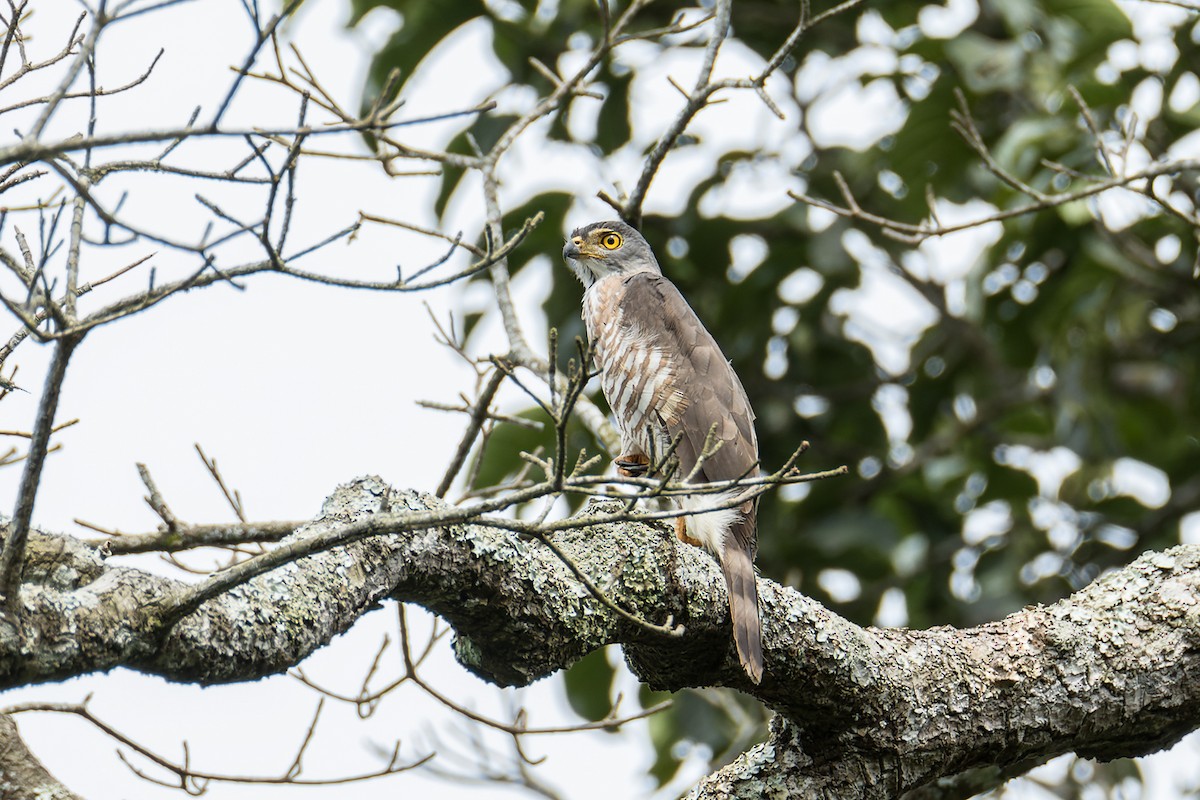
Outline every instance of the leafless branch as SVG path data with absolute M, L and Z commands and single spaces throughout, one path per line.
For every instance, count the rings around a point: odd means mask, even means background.
M 989 171 L 1004 183 L 1032 199 L 1027 202 L 955 224 L 942 224 L 932 212 L 929 220 L 914 224 L 891 219 L 862 209 L 841 173 L 834 172 L 834 177 L 842 196 L 840 204 L 801 193 L 788 192 L 793 199 L 849 219 L 864 222 L 878 228 L 883 235 L 906 244 L 918 244 L 924 241 L 995 222 L 1000 222 L 1094 197 L 1116 189 L 1138 191 L 1169 213 L 1195 227 L 1197 219 L 1181 212 L 1154 192 L 1153 183 L 1155 178 L 1200 171 L 1200 159 L 1159 160 L 1142 169 L 1129 171 L 1125 157 L 1121 157 L 1119 171 L 1103 140 L 1103 136 L 1094 114 L 1073 86 L 1071 90 L 1095 143 L 1098 156 L 1105 168 L 1107 175 L 1090 175 L 1051 163 L 1046 165 L 1058 173 L 1068 175 L 1084 185 L 1056 193 L 1045 193 L 1028 184 L 996 161 L 980 134 L 960 92 L 959 109 L 952 113 L 952 126 L 976 153 Z M 1124 148 L 1128 150 L 1131 127 L 1127 129 Z
M 718 0 L 713 21 L 713 27 L 706 45 L 693 89 L 688 92 L 677 86 L 685 97 L 685 105 L 671 121 L 645 160 L 635 187 L 627 198 L 618 200 L 601 191 L 598 196 L 613 207 L 628 224 L 640 228 L 643 204 L 651 183 L 669 152 L 673 149 L 696 115 L 714 102 L 713 95 L 724 89 L 752 89 L 775 116 L 782 118 L 783 114 L 765 90 L 765 84 L 809 30 L 824 21 L 861 5 L 864 0 L 848 0 L 810 19 L 807 2 L 803 3 L 799 22 L 757 75 L 751 78 L 712 80 L 713 69 L 720 49 L 729 34 L 732 0 Z
M 49 440 L 53 430 L 62 387 L 70 357 L 79 342 L 79 338 L 64 338 L 56 345 L 38 409 L 30 445 L 22 475 L 12 521 L 0 552 L 0 588 L 8 614 L 17 614 L 19 607 L 19 595 L 25 548 L 29 532 L 35 500 L 40 483 L 42 469 L 49 451 Z
M 176 761 L 163 756 L 134 740 L 92 713 L 85 702 L 78 704 L 56 703 L 23 703 L 8 707 L 3 713 L 14 715 L 35 712 L 70 714 L 81 718 L 137 755 L 174 777 L 169 781 L 155 776 L 135 764 L 120 750 L 118 755 L 131 771 L 144 779 L 157 784 L 180 789 L 193 796 L 203 794 L 211 783 L 226 783 L 256 785 L 280 785 L 319 786 L 357 783 L 397 774 L 422 766 L 435 756 L 432 752 L 407 762 L 400 761 L 398 741 L 386 766 L 371 772 L 327 778 L 300 778 L 302 759 L 309 743 L 317 720 L 315 716 L 291 764 L 283 774 L 275 776 L 251 776 L 209 772 L 192 768 L 189 747 L 185 744 L 183 761 Z
M 240 494 L 237 490 L 231 491 L 226 484 L 218 468 L 215 458 L 209 458 L 197 442 L 194 446 L 199 456 L 237 517 L 242 524 L 247 522 Z
M 462 467 L 482 428 L 484 423 L 489 416 L 489 408 L 505 376 L 504 372 L 498 369 L 491 373 L 486 383 L 475 401 L 468 426 L 435 492 L 437 497 L 444 497 Z

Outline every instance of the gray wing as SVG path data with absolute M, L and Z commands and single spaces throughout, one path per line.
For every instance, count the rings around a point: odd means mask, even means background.
M 694 480 L 700 482 L 731 480 L 745 474 L 753 468 L 758 458 L 753 412 L 742 384 L 715 341 L 675 286 L 662 275 L 645 272 L 628 277 L 620 302 L 621 320 L 637 326 L 650 345 L 661 350 L 670 362 L 663 371 L 670 376 L 665 391 L 675 393 L 680 401 L 656 404 L 663 411 L 662 420 L 672 437 L 683 434 L 677 452 L 683 473 L 687 474 L 695 467 L 711 425 L 716 424 L 716 435 L 722 444 L 715 454 L 706 460 Z
M 676 452 L 682 475 L 689 475 L 696 465 L 712 426 L 722 446 L 702 464 L 693 481 L 699 483 L 729 480 L 757 473 L 758 448 L 754 426 L 754 414 L 740 380 L 714 340 L 676 287 L 662 275 L 646 272 L 628 277 L 620 303 L 622 318 L 636 324 L 649 345 L 664 352 L 666 382 L 660 390 L 671 397 L 671 401 L 655 403 L 671 439 L 682 436 Z M 757 590 L 753 562 L 756 551 L 757 498 L 741 506 L 742 517 L 730 528 L 720 560 L 729 592 L 731 614 L 740 660 L 755 684 L 761 679 L 763 664 Z

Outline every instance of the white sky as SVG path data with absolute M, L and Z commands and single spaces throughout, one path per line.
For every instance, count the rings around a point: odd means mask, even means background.
M 414 406 L 422 398 L 450 401 L 469 386 L 469 371 L 434 343 L 424 301 L 442 318 L 459 303 L 453 291 L 409 296 L 335 290 L 267 276 L 249 279 L 245 293 L 216 286 L 92 334 L 71 363 L 59 418 L 83 420 L 58 438 L 65 448 L 49 459 L 34 518 L 49 530 L 80 532 L 75 517 L 128 531 L 150 530 L 158 521 L 144 504 L 134 462 L 147 463 L 177 516 L 196 523 L 230 518 L 191 446 L 199 441 L 242 495 L 252 519 L 309 519 L 336 485 L 371 472 L 400 487 L 432 488 L 461 434 L 461 420 Z M 286 676 L 230 687 L 197 689 L 122 671 L 9 692 L 4 699 L 77 701 L 94 692 L 93 711 L 168 756 L 187 739 L 197 768 L 268 775 L 286 769 L 318 697 Z M 167 51 L 148 84 L 101 106 L 101 130 L 157 128 L 182 124 L 197 103 L 211 111 L 229 83 L 228 65 L 240 62 L 250 42 L 239 2 L 190 3 L 111 32 L 99 56 L 104 85 L 117 85 L 141 72 L 160 46 Z M 359 209 L 434 227 L 435 178 L 387 179 L 377 168 L 311 159 L 303 164 L 293 244 L 314 241 L 353 221 Z M 704 200 L 706 213 L 766 213 L 802 182 L 788 174 L 810 152 L 791 124 L 778 124 L 763 105 L 747 93 L 698 118 L 696 131 L 716 147 L 773 147 L 778 155 Z M 510 207 L 546 187 L 569 188 L 581 198 L 571 217 L 576 223 L 612 214 L 592 197 L 597 187 L 632 186 L 643 147 L 659 133 L 652 121 L 635 120 L 635 142 L 599 167 L 586 150 L 523 139 L 506 160 L 505 204 Z M 426 753 L 429 731 L 452 720 L 417 694 L 407 692 L 392 698 L 366 723 L 349 709 L 330 705 L 306 763 L 310 777 L 379 767 L 368 746 L 403 739 L 405 755 Z M 532 742 L 532 754 L 551 756 L 536 774 L 573 798 L 641 796 L 649 790 L 645 730 L 635 726 L 630 737 L 594 734 Z M 65 783 L 91 797 L 179 797 L 133 778 L 113 756 L 113 743 L 80 721 L 27 715 L 18 721 L 32 748 Z M 328 90 L 354 106 L 370 47 L 384 40 L 395 20 L 379 13 L 356 31 L 343 30 L 346 2 L 310 0 L 287 30 Z M 504 84 L 481 25 L 466 28 L 409 95 L 405 114 L 417 116 L 468 107 Z M 863 317 L 860 326 L 881 361 L 903 370 L 908 349 L 887 344 L 897 336 L 913 336 L 931 320 L 903 283 L 883 266 L 865 271 L 863 286 L 837 298 L 846 310 L 884 302 L 890 314 Z M 353 245 L 335 244 L 300 265 L 355 276 L 389 274 L 397 263 L 410 271 L 441 256 L 441 245 L 413 235 L 367 227 Z M 353 693 L 384 632 L 394 634 L 394 609 L 368 614 L 353 630 L 303 665 L 311 678 Z M 125 209 L 157 224 L 188 219 L 180 233 L 202 225 L 193 182 L 137 180 Z M 411 775 L 314 792 L 322 798 L 524 796 L 503 788 L 459 787 Z M 29 427 L 48 349 L 27 343 L 11 361 L 22 365 L 18 381 L 33 392 L 11 396 L 0 407 L 2 427 Z M 442 647 L 428 672 L 453 697 L 501 716 L 500 693 L 465 673 Z M 230 112 L 228 122 L 292 124 L 296 104 L 287 94 L 250 84 Z M 964 275 L 991 233 L 985 231 L 921 250 L 921 267 L 951 279 Z M 694 180 L 702 148 L 691 148 L 667 160 L 650 196 L 650 209 L 668 212 Z M 530 332 L 545 328 L 537 304 L 562 273 L 554 255 L 524 270 L 514 285 Z M 79 6 L 67 0 L 37 0 L 33 46 L 44 52 L 57 46 Z M 557 677 L 514 695 L 532 710 L 531 725 L 571 721 Z M 450 204 L 449 229 L 475 230 L 481 214 L 478 187 L 469 184 Z M 840 59 L 825 66 L 849 94 L 830 93 L 828 108 L 859 104 L 875 89 L 845 77 L 853 66 Z M 89 260 L 83 279 L 97 278 L 155 248 L 140 244 Z M 291 797 L 314 790 L 213 786 L 210 798 Z M 678 102 L 673 90 L 662 79 L 638 86 L 646 108 Z M 718 70 L 741 75 L 752 69 L 754 56 L 731 46 Z M 835 138 L 863 132 L 830 112 L 813 135 Z M 168 250 L 154 257 L 161 280 L 193 266 Z M 411 131 L 412 143 L 436 145 L 455 126 L 451 123 Z M 0 508 L 11 507 L 19 471 L 0 470 Z M 147 278 L 142 270 L 96 293 L 109 301 Z M 220 163 L 241 157 L 236 142 L 201 145 Z M 66 137 L 81 128 L 79 113 L 62 113 L 51 129 Z M 1149 797 L 1172 798 L 1169 779 L 1152 776 Z M 657 68 L 690 77 L 689 64 L 673 55 Z M 972 5 L 954 2 L 938 24 L 953 25 Z M 872 246 L 861 236 L 844 243 L 870 263 Z M 498 326 L 485 321 L 476 340 L 502 341 Z M 522 109 L 531 98 L 504 92 L 501 105 Z M 905 330 L 872 336 L 870 326 L 894 326 L 902 316 Z M 227 209 L 253 209 L 241 196 L 230 195 Z M 632 65 L 649 57 L 631 47 L 624 56 Z M 878 138 L 895 120 L 880 112 Z M 28 234 L 37 227 L 28 215 L 16 221 Z M 780 187 L 775 199 L 758 190 L 764 183 Z M 684 773 L 689 781 L 701 774 L 695 762 Z M 339 146 L 353 150 L 358 140 L 343 136 Z M 165 570 L 152 558 L 136 564 Z M 626 675 L 627 696 L 637 690 Z

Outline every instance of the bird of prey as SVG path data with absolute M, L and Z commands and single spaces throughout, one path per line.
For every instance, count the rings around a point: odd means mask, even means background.
M 564 260 L 585 286 L 582 317 L 601 373 L 601 385 L 622 434 L 622 453 L 615 462 L 624 476 L 641 476 L 675 445 L 673 460 L 677 476 L 693 484 L 727 481 L 758 475 L 758 451 L 753 412 L 741 382 L 715 342 L 677 288 L 664 275 L 648 243 L 638 231 L 617 220 L 589 224 L 573 231 L 563 249 Z M 753 563 L 756 550 L 757 497 L 728 508 L 705 511 L 676 520 L 679 539 L 709 549 L 720 561 L 727 585 L 736 646 L 742 666 L 755 684 L 762 680 L 763 662 L 757 588 Z M 729 504 L 747 490 L 737 487 L 718 493 L 702 493 L 678 498 L 681 510 L 701 510 Z

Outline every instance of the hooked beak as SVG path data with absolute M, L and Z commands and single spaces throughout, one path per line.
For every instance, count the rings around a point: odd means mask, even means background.
M 582 248 L 584 244 L 583 238 L 579 236 L 574 236 L 564 243 L 563 255 L 564 259 L 569 261 L 573 261 L 583 257 Z
M 595 258 L 590 252 L 585 254 L 582 249 L 584 242 L 583 237 L 575 236 L 565 242 L 563 250 L 563 257 L 566 264 L 571 270 L 587 288 L 591 287 L 597 278 L 597 272 L 593 267 L 595 263 Z

